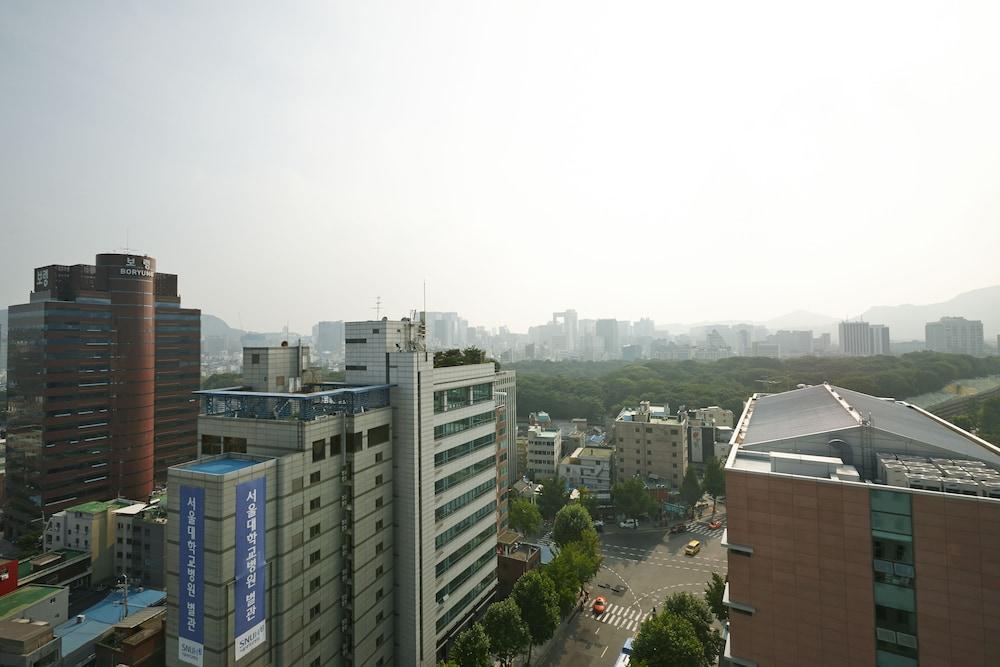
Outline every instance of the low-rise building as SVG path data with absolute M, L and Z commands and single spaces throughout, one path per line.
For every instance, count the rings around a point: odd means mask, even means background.
M 688 453 L 687 416 L 683 411 L 679 417 L 670 416 L 668 406 L 656 406 L 644 401 L 636 408 L 624 408 L 616 418 L 613 427 L 613 437 L 615 448 L 615 479 L 621 480 L 633 477 L 665 483 L 679 489 L 688 465 Z
M 115 557 L 116 535 L 114 514 L 116 510 L 135 505 L 134 501 L 118 499 L 109 501 L 92 501 L 72 506 L 51 516 L 46 525 L 44 535 L 46 550 L 70 549 L 89 552 L 91 557 L 92 583 L 100 583 L 111 580 L 116 573 L 115 568 Z
M 165 610 L 164 603 L 167 596 L 164 591 L 146 588 L 129 590 L 127 596 L 123 590 L 116 590 L 71 619 L 54 627 L 54 634 L 61 643 L 62 667 L 89 667 L 96 664 L 100 667 L 109 667 L 120 663 L 97 663 L 98 643 L 106 640 L 117 624 L 131 625 L 137 613 L 140 619 L 147 619 L 156 614 L 156 610 Z M 155 652 L 156 639 L 154 635 L 151 642 L 149 637 L 136 637 L 136 643 L 141 644 L 141 650 L 135 651 L 133 655 L 144 654 L 151 649 Z M 127 663 L 137 667 L 164 663 L 148 662 Z M 143 613 L 148 609 L 155 611 Z
M 51 624 L 43 620 L 33 620 L 25 618 L 0 621 L 0 665 L 7 667 L 41 667 L 58 664 L 60 657 L 60 643 L 54 636 Z
M 66 621 L 68 617 L 69 603 L 69 591 L 65 586 L 24 585 L 0 598 L 0 620 L 10 620 L 22 618 L 45 621 L 54 626 Z
M 610 500 L 613 450 L 605 448 L 580 447 L 560 462 L 559 475 L 570 488 L 586 488 L 600 501 Z
M 559 462 L 562 455 L 562 435 L 560 429 L 551 427 L 533 426 L 528 429 L 526 475 L 536 481 L 544 478 L 556 476 L 558 470 Z
M 132 667 L 151 667 L 165 664 L 165 641 L 166 607 L 146 607 L 128 616 L 115 624 L 96 639 L 95 646 L 96 667 L 115 667 L 119 665 L 128 665 Z

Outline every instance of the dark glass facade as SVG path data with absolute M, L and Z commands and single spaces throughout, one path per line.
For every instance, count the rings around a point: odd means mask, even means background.
M 9 434 L 7 449 L 7 509 L 5 518 L 8 535 L 14 536 L 40 530 L 42 518 L 79 502 L 123 497 L 144 501 L 158 481 L 165 482 L 167 466 L 195 458 L 197 405 L 192 394 L 199 386 L 200 311 L 180 308 L 176 276 L 157 274 L 153 258 L 131 255 L 100 254 L 95 265 L 51 266 L 36 269 L 31 302 L 9 308 L 8 382 Z

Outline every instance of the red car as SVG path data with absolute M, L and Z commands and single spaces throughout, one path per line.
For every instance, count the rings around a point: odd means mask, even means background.
M 606 602 L 605 598 L 598 596 L 594 601 L 592 607 L 594 614 L 599 615 L 604 613 L 606 609 Z
M 716 519 L 709 522 L 708 525 L 709 528 L 715 530 L 713 529 L 718 529 L 722 527 L 722 523 L 721 520 Z

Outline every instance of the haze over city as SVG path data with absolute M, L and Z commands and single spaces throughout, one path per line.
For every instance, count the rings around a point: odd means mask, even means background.
M 422 306 L 422 281 L 427 280 L 428 310 L 457 310 L 472 323 L 523 330 L 568 306 L 590 316 L 661 321 L 765 320 L 799 308 L 841 318 L 880 304 L 929 303 L 1000 282 L 995 253 L 999 241 L 1000 93 L 1000 48 L 993 34 L 999 11 L 994 4 L 847 3 L 828 13 L 792 2 L 697 4 L 567 2 L 530 4 L 364 2 L 267 7 L 88 3 L 74 6 L 10 3 L 0 13 L 0 219 L 7 234 L 0 270 L 0 304 L 24 302 L 34 267 L 54 262 L 76 263 L 125 245 L 156 256 L 160 269 L 179 274 L 184 301 L 248 329 L 307 329 L 319 318 L 369 318 L 377 295 L 391 317 Z

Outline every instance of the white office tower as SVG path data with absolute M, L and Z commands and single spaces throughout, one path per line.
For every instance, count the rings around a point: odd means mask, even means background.
M 433 353 L 427 351 L 424 325 L 417 321 L 347 322 L 345 336 L 346 380 L 349 385 L 389 384 L 393 419 L 393 440 L 395 512 L 395 664 L 434 667 L 447 640 L 492 599 L 496 587 L 497 499 L 495 370 L 493 363 L 476 363 L 434 368 Z

